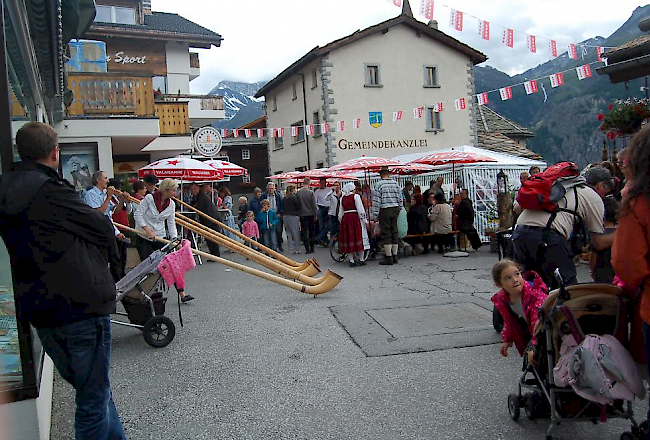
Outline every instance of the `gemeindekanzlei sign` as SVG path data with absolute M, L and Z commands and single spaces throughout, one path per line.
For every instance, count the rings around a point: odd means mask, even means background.
M 408 140 L 389 140 L 367 141 L 349 141 L 345 139 L 341 139 L 338 143 L 338 148 L 342 150 L 373 149 L 409 148 L 416 148 L 427 147 L 427 139 L 422 139 L 418 140 L 412 139 Z

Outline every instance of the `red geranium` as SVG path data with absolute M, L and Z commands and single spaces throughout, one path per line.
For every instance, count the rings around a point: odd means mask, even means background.
M 608 131 L 606 135 L 607 139 L 612 140 L 615 138 L 615 132 L 613 131 Z
M 611 111 L 613 109 L 614 105 L 613 103 L 608 106 L 608 110 Z
M 605 117 L 605 116 L 602 112 L 598 114 L 597 119 L 598 121 L 602 121 Z

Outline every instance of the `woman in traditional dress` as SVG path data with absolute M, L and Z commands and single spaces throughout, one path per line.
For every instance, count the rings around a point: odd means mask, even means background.
M 361 258 L 364 249 L 369 249 L 369 244 L 367 232 L 367 218 L 362 201 L 361 196 L 355 193 L 355 184 L 349 181 L 343 188 L 339 211 L 340 226 L 339 233 L 339 251 L 349 255 L 350 261 L 350 267 L 362 266 L 366 264 Z

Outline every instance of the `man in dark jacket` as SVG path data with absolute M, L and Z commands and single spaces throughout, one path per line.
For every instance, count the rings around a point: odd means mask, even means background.
M 461 199 L 456 208 L 457 222 L 457 229 L 467 236 L 473 249 L 478 250 L 482 244 L 481 240 L 474 225 L 474 220 L 475 214 L 472 203 L 469 197 L 467 189 L 461 189 L 460 198 Z
M 270 181 L 267 185 L 267 191 L 263 192 L 262 195 L 261 200 L 267 199 L 270 203 L 270 209 L 274 210 L 278 218 L 278 222 L 276 225 L 276 234 L 279 251 L 284 252 L 282 235 L 283 229 L 283 196 L 281 192 L 276 189 L 276 184 Z
M 115 308 L 116 291 L 108 266 L 108 255 L 118 253 L 112 226 L 103 214 L 85 204 L 71 185 L 58 174 L 59 156 L 57 133 L 50 126 L 37 122 L 30 122 L 16 133 L 17 148 L 22 161 L 0 177 L 0 232 L 10 255 L 15 287 L 21 313 L 36 329 L 46 353 L 51 357 L 59 372 L 76 390 L 75 430 L 77 439 L 125 439 L 122 426 L 112 399 L 109 380 L 111 336 L 110 314 Z
M 201 188 L 197 183 L 193 182 L 190 186 L 190 192 L 192 193 L 194 202 L 194 207 L 205 214 L 215 219 L 220 220 L 220 214 L 216 206 L 205 192 L 201 190 Z M 220 227 L 215 223 L 199 215 L 198 221 L 205 226 L 216 231 L 221 232 Z M 206 238 L 206 242 L 210 253 L 215 256 L 220 256 L 220 249 L 218 244 Z

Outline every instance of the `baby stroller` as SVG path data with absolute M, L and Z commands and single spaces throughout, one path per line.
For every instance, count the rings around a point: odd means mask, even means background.
M 584 335 L 612 335 L 625 347 L 629 347 L 629 336 L 628 299 L 623 296 L 623 291 L 614 285 L 590 283 L 565 287 L 557 270 L 556 277 L 560 284 L 560 288 L 551 292 L 540 310 L 540 317 L 536 330 L 538 341 L 538 366 L 531 366 L 524 355 L 524 371 L 518 383 L 518 393 L 508 395 L 508 409 L 512 420 L 518 420 L 522 406 L 529 420 L 550 416 L 551 424 L 547 432 L 547 440 L 552 440 L 555 429 L 563 422 L 590 421 L 594 423 L 603 422 L 610 418 L 622 418 L 631 421 L 631 431 L 622 433 L 621 440 L 631 440 L 644 438 L 647 422 L 640 427 L 634 419 L 631 400 L 614 400 L 612 404 L 601 404 L 583 397 L 570 386 L 561 386 L 556 383 L 554 368 L 560 359 L 560 351 L 563 337 L 570 336 L 581 342 Z M 640 380 L 637 376 L 641 391 L 645 391 Z M 527 394 L 522 394 L 522 389 L 530 390 Z M 587 369 L 586 362 L 583 366 L 586 375 Z
M 157 268 L 159 264 L 167 254 L 171 253 L 181 243 L 179 238 L 169 243 L 160 250 L 153 252 L 147 259 L 143 261 L 116 284 L 117 300 L 122 302 L 126 313 L 115 311 L 116 315 L 127 316 L 129 323 L 118 320 L 111 320 L 112 323 L 136 328 L 142 331 L 145 342 L 155 348 L 161 348 L 166 346 L 175 338 L 175 326 L 172 320 L 165 316 L 165 304 L 167 300 L 166 295 L 168 288 Z

